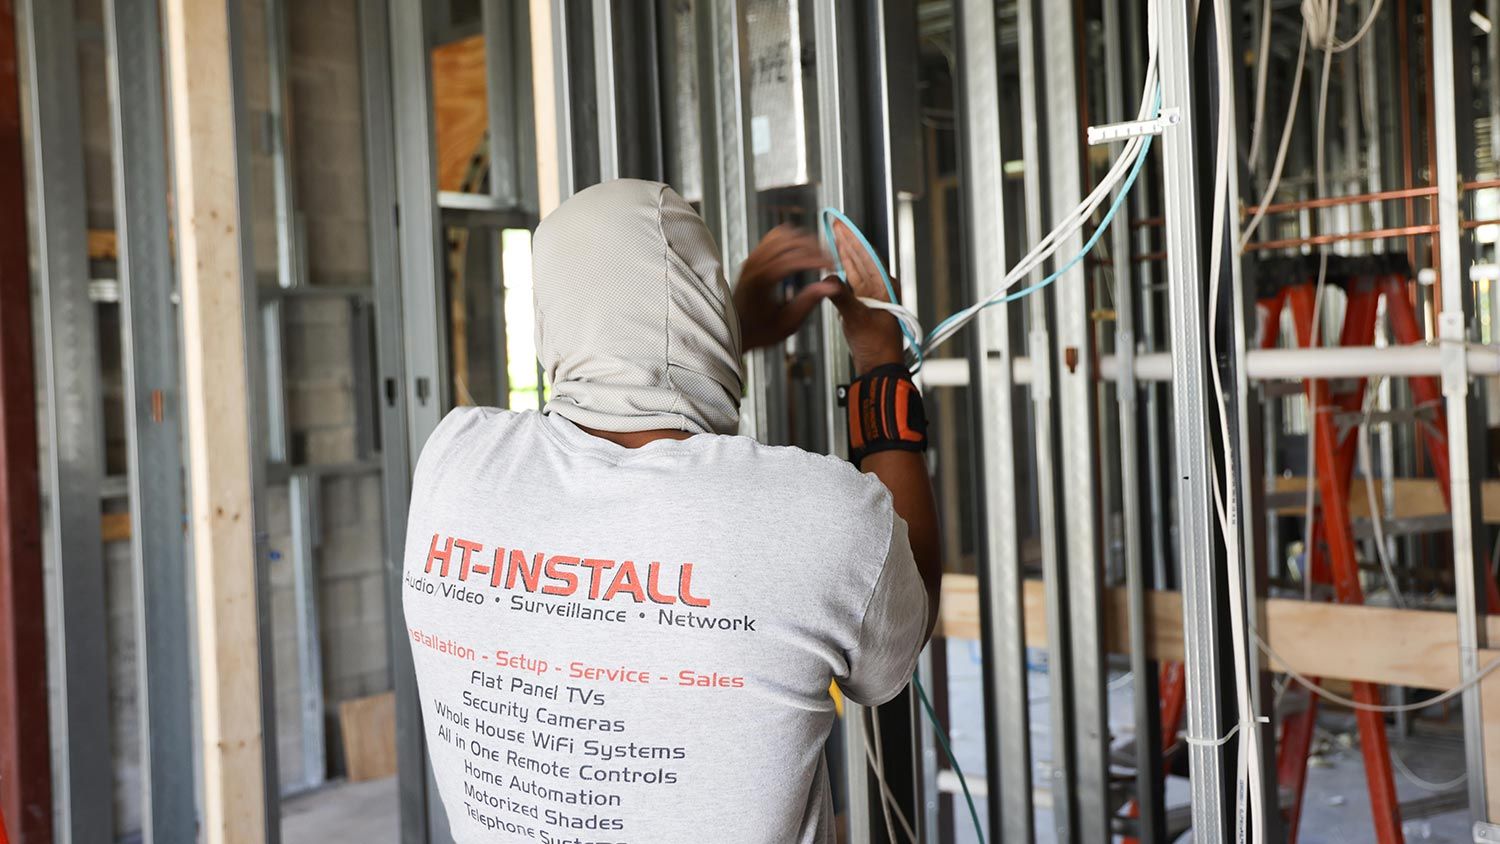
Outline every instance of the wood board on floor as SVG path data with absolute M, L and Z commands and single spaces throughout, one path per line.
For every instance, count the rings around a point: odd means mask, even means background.
M 395 744 L 395 708 L 394 693 L 386 693 L 350 700 L 339 703 L 339 715 L 348 781 L 355 782 L 376 779 L 394 775 L 397 771 L 397 760 Z

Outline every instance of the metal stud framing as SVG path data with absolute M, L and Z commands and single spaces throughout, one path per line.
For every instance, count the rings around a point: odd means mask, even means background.
M 54 798 L 59 807 L 57 836 L 77 844 L 111 841 L 114 831 L 110 779 L 96 774 L 111 767 L 105 588 L 99 521 L 98 491 L 103 479 L 103 444 L 100 399 L 93 377 L 98 362 L 94 307 L 88 296 L 89 273 L 84 212 L 85 196 L 77 49 L 73 0 L 21 0 L 21 40 L 31 134 L 33 231 L 41 301 L 43 382 L 46 393 L 44 483 L 47 494 L 45 540 L 55 582 L 49 596 L 54 616 L 55 681 L 62 701 L 62 717 L 53 727 L 65 769 Z
M 1028 842 L 1034 840 L 1028 689 L 1017 486 L 1015 429 L 1016 396 L 1011 374 L 1015 346 L 1012 331 L 1017 309 L 1003 304 L 989 309 L 971 328 L 970 386 L 980 452 L 981 533 L 981 609 L 983 629 L 986 762 L 992 797 L 988 801 L 990 835 L 997 841 Z M 1001 107 L 998 26 L 994 4 L 986 0 L 966 0 L 957 7 L 958 55 L 960 60 L 962 161 L 968 217 L 966 243 L 973 298 L 984 297 L 997 288 L 1009 264 L 1005 248 L 1004 162 L 1000 140 L 1004 129 Z
M 700 87 L 700 100 L 704 217 L 719 242 L 726 275 L 733 280 L 755 243 L 759 215 L 750 138 L 750 63 L 744 5 L 740 0 L 695 4 L 693 13 L 696 17 L 699 79 L 713 81 Z M 768 354 L 757 350 L 746 355 L 745 393 L 740 412 L 740 431 L 763 441 L 769 431 L 767 380 Z
M 860 171 L 860 149 L 863 142 L 857 133 L 858 120 L 854 52 L 853 0 L 815 0 L 814 25 L 821 165 L 817 199 L 819 209 L 829 206 L 847 210 L 861 207 L 862 196 L 854 175 Z M 850 841 L 868 841 L 872 828 L 872 790 L 864 753 L 868 716 L 863 708 L 847 702 L 839 724 L 845 791 L 846 830 Z M 850 360 L 837 312 L 827 303 L 820 309 L 823 344 L 822 370 L 827 446 L 831 454 L 847 455 L 847 428 L 832 398 L 835 384 L 846 383 L 850 377 Z
M 1069 725 L 1073 706 L 1073 676 L 1066 604 L 1067 572 L 1063 558 L 1062 525 L 1059 501 L 1061 482 L 1055 459 L 1058 440 L 1054 363 L 1049 332 L 1050 318 L 1047 294 L 1027 296 L 1029 324 L 1027 347 L 1033 364 L 1030 393 L 1037 491 L 1036 498 L 1045 589 L 1044 610 L 1048 631 L 1056 631 L 1047 638 L 1049 724 Z M 1044 119 L 1041 33 L 1037 30 L 1038 7 L 1025 0 L 1018 4 L 1018 68 L 1021 92 L 1023 159 L 1029 163 L 1042 161 L 1041 133 Z M 1077 793 L 1073 785 L 1073 737 L 1068 729 L 1049 730 L 1051 819 L 1053 833 L 1059 842 L 1072 841 L 1077 817 Z M 1045 190 L 1040 166 L 1025 166 L 1025 243 L 1036 243 L 1043 237 Z M 1030 284 L 1040 281 L 1039 271 L 1019 283 Z
M 190 637 L 188 574 L 185 551 L 177 311 L 173 304 L 175 280 L 169 240 L 168 187 L 160 20 L 156 0 L 105 0 L 105 23 L 108 51 L 116 213 L 131 510 L 132 564 L 135 580 L 142 728 L 143 833 L 149 842 L 193 838 L 197 826 L 192 735 L 193 705 L 189 644 Z
M 1167 259 L 1173 388 L 1173 440 L 1176 471 L 1177 536 L 1182 569 L 1188 735 L 1197 739 L 1218 738 L 1224 720 L 1220 683 L 1217 547 L 1210 507 L 1212 483 L 1208 424 L 1208 385 L 1199 229 L 1199 209 L 1193 134 L 1189 4 L 1170 0 L 1160 4 L 1159 54 L 1163 108 L 1177 108 L 1182 116 L 1180 125 L 1162 134 L 1165 237 L 1172 246 Z M 1228 840 L 1230 815 L 1224 802 L 1224 748 L 1195 742 L 1189 746 L 1194 841 L 1215 842 Z
M 1474 177 L 1474 159 L 1470 59 L 1470 25 L 1466 15 L 1456 15 L 1453 0 L 1432 0 L 1431 10 L 1433 102 L 1436 167 L 1439 274 L 1442 308 L 1437 320 L 1441 345 L 1451 491 L 1452 537 L 1462 679 L 1468 681 L 1479 671 L 1479 650 L 1488 646 L 1483 618 L 1487 610 L 1482 582 L 1487 572 L 1487 555 L 1477 551 L 1478 539 L 1486 534 L 1476 505 L 1478 480 L 1473 470 L 1483 468 L 1472 457 L 1483 454 L 1484 410 L 1480 394 L 1470 382 L 1464 344 L 1480 340 L 1478 322 L 1474 315 L 1474 294 L 1467 275 L 1473 257 L 1472 238 L 1462 229 L 1462 221 L 1472 216 L 1472 195 L 1462 194 L 1461 185 Z M 1484 723 L 1479 686 L 1469 687 L 1462 696 L 1470 812 L 1476 822 L 1492 821 L 1488 799 Z

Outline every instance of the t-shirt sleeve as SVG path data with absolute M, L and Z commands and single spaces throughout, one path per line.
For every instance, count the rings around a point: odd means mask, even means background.
M 892 513 L 891 536 L 885 560 L 861 622 L 856 646 L 849 654 L 849 676 L 839 679 L 840 690 L 851 700 L 862 705 L 879 705 L 895 697 L 909 681 L 927 636 L 928 597 L 913 557 L 904 520 Z

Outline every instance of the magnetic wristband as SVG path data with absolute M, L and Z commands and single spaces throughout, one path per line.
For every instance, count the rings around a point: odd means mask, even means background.
M 849 384 L 838 388 L 839 405 L 848 409 L 848 425 L 851 461 L 858 467 L 867 455 L 889 450 L 924 451 L 927 444 L 927 421 L 922 397 L 906 366 L 892 362 L 864 373 Z

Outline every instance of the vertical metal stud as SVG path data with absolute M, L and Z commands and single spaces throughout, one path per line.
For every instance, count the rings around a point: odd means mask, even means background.
M 1072 723 L 1073 695 L 1068 612 L 1065 605 L 1067 574 L 1064 562 L 1059 494 L 1061 481 L 1056 463 L 1057 426 L 1054 402 L 1055 373 L 1049 333 L 1050 317 L 1046 293 L 1027 297 L 1029 327 L 1027 348 L 1032 362 L 1031 403 L 1037 489 L 1036 498 L 1045 589 L 1044 612 L 1049 633 L 1047 646 L 1049 690 L 1050 783 L 1053 833 L 1059 842 L 1072 842 L 1077 818 L 1077 798 L 1073 762 L 1073 736 L 1067 726 Z M 1043 83 L 1036 7 L 1028 0 L 1018 3 L 1018 43 L 1023 142 L 1026 243 L 1036 243 L 1043 237 L 1044 199 L 1040 162 L 1044 159 L 1041 137 Z M 1023 284 L 1039 282 L 1041 273 L 1034 273 Z
M 175 280 L 169 237 L 167 150 L 160 19 L 156 0 L 106 0 L 105 13 L 117 235 L 132 537 L 132 565 L 136 591 L 143 786 L 142 825 L 146 841 L 187 840 L 196 834 L 193 730 L 184 728 L 193 722 L 188 580 L 184 535 L 185 514 L 179 374 L 178 316 L 173 303 Z
M 1115 352 L 1119 361 L 1116 394 L 1118 413 L 1121 518 L 1124 568 L 1129 609 L 1130 663 L 1133 678 L 1133 711 L 1135 730 L 1135 801 L 1139 839 L 1150 842 L 1162 841 L 1166 836 L 1161 728 L 1158 698 L 1157 664 L 1147 653 L 1150 630 L 1147 592 L 1152 581 L 1147 571 L 1142 539 L 1145 522 L 1142 511 L 1138 403 L 1140 388 L 1135 376 L 1136 324 L 1135 292 L 1138 282 L 1131 257 L 1129 227 L 1120 219 L 1110 230 L 1110 253 L 1116 316 Z M 1104 3 L 1103 20 L 1111 66 L 1106 75 L 1108 119 L 1118 121 L 1135 118 L 1126 106 L 1124 58 L 1124 28 L 1119 4 Z M 1137 66 L 1128 77 L 1132 86 L 1143 81 Z
M 986 757 L 990 794 L 988 802 L 990 836 L 996 841 L 1031 842 L 1034 838 L 1028 680 L 1024 629 L 1023 570 L 1020 547 L 1014 419 L 1017 411 L 1012 373 L 1015 344 L 1011 333 L 1014 308 L 1007 304 L 989 308 L 971 327 L 970 391 L 980 452 L 981 544 L 980 580 Z M 967 202 L 967 273 L 973 280 L 972 298 L 981 299 L 996 290 L 1009 264 L 1005 248 L 1004 165 L 1001 138 L 1005 131 L 1001 110 L 1000 46 L 996 8 L 990 0 L 966 0 L 956 7 L 958 43 L 963 180 Z
M 372 284 L 376 311 L 376 347 L 380 416 L 387 625 L 393 687 L 396 703 L 397 792 L 400 806 L 399 839 L 404 844 L 425 844 L 429 839 L 430 796 L 427 790 L 426 759 L 419 700 L 401 597 L 401 585 L 411 470 L 408 448 L 402 315 L 400 262 L 397 245 L 398 224 L 391 46 L 388 0 L 360 0 L 360 50 L 370 230 Z
M 73 0 L 22 0 L 20 37 L 30 126 L 34 252 L 41 299 L 43 379 L 46 395 L 44 485 L 48 492 L 46 542 L 57 581 L 51 595 L 55 621 L 56 684 L 62 699 L 62 718 L 54 724 L 54 738 L 66 766 L 54 797 L 59 809 L 58 838 L 77 843 L 112 841 L 114 830 L 110 780 L 97 774 L 111 769 L 105 585 L 99 524 L 98 490 L 103 476 L 103 442 L 99 392 L 95 380 L 98 364 L 94 309 L 88 295 L 89 274 L 84 210 L 85 196 L 77 49 Z
M 862 198 L 854 174 L 860 172 L 860 138 L 854 129 L 858 124 L 858 102 L 855 86 L 856 71 L 852 0 L 815 0 L 814 27 L 821 163 L 817 205 L 848 210 L 862 208 Z M 847 836 L 850 841 L 867 841 L 872 834 L 872 797 L 864 750 L 868 716 L 862 707 L 847 704 L 839 727 L 846 781 Z M 848 351 L 835 308 L 825 303 L 821 315 L 823 354 L 822 384 L 826 440 L 830 454 L 847 455 L 847 427 L 832 398 L 835 386 L 850 380 L 850 363 Z
M 750 136 L 750 60 L 742 0 L 723 0 L 695 5 L 698 30 L 700 104 L 703 174 L 704 215 L 720 244 L 726 275 L 733 280 L 756 241 L 755 230 L 759 217 Z M 767 382 L 768 354 L 757 350 L 746 355 L 745 395 L 741 405 L 740 432 L 765 441 L 769 428 Z
M 317 589 L 317 548 L 319 544 L 316 512 L 319 484 L 318 476 L 299 471 L 289 478 L 288 489 L 292 542 L 294 626 L 297 645 L 301 723 L 303 780 L 299 785 L 308 789 L 321 785 L 326 777 L 323 681 Z
M 1072 776 L 1077 814 L 1074 836 L 1078 841 L 1104 841 L 1110 837 L 1109 746 L 1103 640 L 1102 566 L 1098 506 L 1100 485 L 1097 470 L 1097 398 L 1094 375 L 1095 348 L 1090 283 L 1081 263 L 1064 273 L 1054 284 L 1055 328 L 1054 385 L 1058 418 L 1059 501 L 1061 505 L 1066 591 L 1047 586 L 1065 598 L 1068 617 L 1066 627 L 1073 688 L 1071 718 L 1052 724 L 1054 735 L 1072 729 Z M 1079 118 L 1075 19 L 1071 6 L 1051 8 L 1034 19 L 1041 25 L 1041 69 L 1038 80 L 1048 94 L 1042 98 L 1047 143 L 1039 158 L 1027 161 L 1032 167 L 1044 165 L 1050 223 L 1077 205 L 1083 196 Z M 1082 250 L 1082 230 L 1060 241 L 1056 261 L 1066 260 Z M 1046 351 L 1033 348 L 1034 356 Z
M 1224 717 L 1220 686 L 1217 548 L 1210 506 L 1212 477 L 1209 448 L 1206 349 L 1195 150 L 1188 3 L 1171 0 L 1160 4 L 1159 60 L 1163 108 L 1178 108 L 1182 122 L 1162 135 L 1165 236 L 1171 247 L 1167 260 L 1173 385 L 1173 431 L 1176 474 L 1177 534 L 1182 567 L 1182 579 L 1188 734 L 1199 739 L 1218 737 Z M 1194 840 L 1218 842 L 1228 840 L 1230 813 L 1225 810 L 1224 748 L 1196 742 L 1189 746 Z
M 1483 454 L 1484 418 L 1479 392 L 1469 383 L 1463 344 L 1480 340 L 1473 307 L 1473 288 L 1467 276 L 1473 255 L 1472 240 L 1460 226 L 1472 213 L 1472 197 L 1464 195 L 1461 185 L 1474 177 L 1474 155 L 1471 108 L 1470 25 L 1467 16 L 1456 18 L 1453 0 L 1434 0 L 1431 4 L 1435 140 L 1439 269 L 1442 309 L 1438 317 L 1439 339 L 1445 351 L 1443 379 L 1450 469 L 1452 528 L 1461 676 L 1466 683 L 1479 671 L 1479 650 L 1488 646 L 1484 622 L 1486 611 L 1483 583 L 1487 562 L 1475 547 L 1485 528 L 1474 504 L 1484 464 L 1475 458 Z M 1464 691 L 1463 704 L 1470 813 L 1475 822 L 1491 821 L 1488 799 L 1484 722 L 1481 706 L 1481 688 L 1475 684 Z
M 403 344 L 402 370 L 406 376 L 398 388 L 405 406 L 405 445 L 387 440 L 386 449 L 405 449 L 406 466 L 413 466 L 424 444 L 449 407 L 445 324 L 438 280 L 445 277 L 440 257 L 440 219 L 437 207 L 436 157 L 431 106 L 431 76 L 426 27 L 421 4 L 388 0 L 392 130 L 393 128 L 401 309 L 398 334 Z M 413 675 L 397 676 L 398 732 L 402 733 L 401 780 L 404 807 L 412 807 L 413 820 L 403 819 L 403 836 L 411 840 L 446 840 L 449 834 L 446 815 L 435 795 L 421 727 L 420 704 Z M 391 600 L 399 606 L 399 575 L 403 545 L 390 550 L 397 594 Z M 409 669 L 409 651 L 396 661 L 404 671 Z M 414 828 L 418 820 L 426 820 L 426 829 Z M 406 512 L 403 507 L 398 518 L 405 524 Z M 403 642 L 396 650 L 405 651 L 410 646 Z
M 616 28 L 613 0 L 593 0 L 593 38 L 600 183 L 621 177 L 622 172 L 621 163 L 622 156 L 618 104 L 615 46 Z

